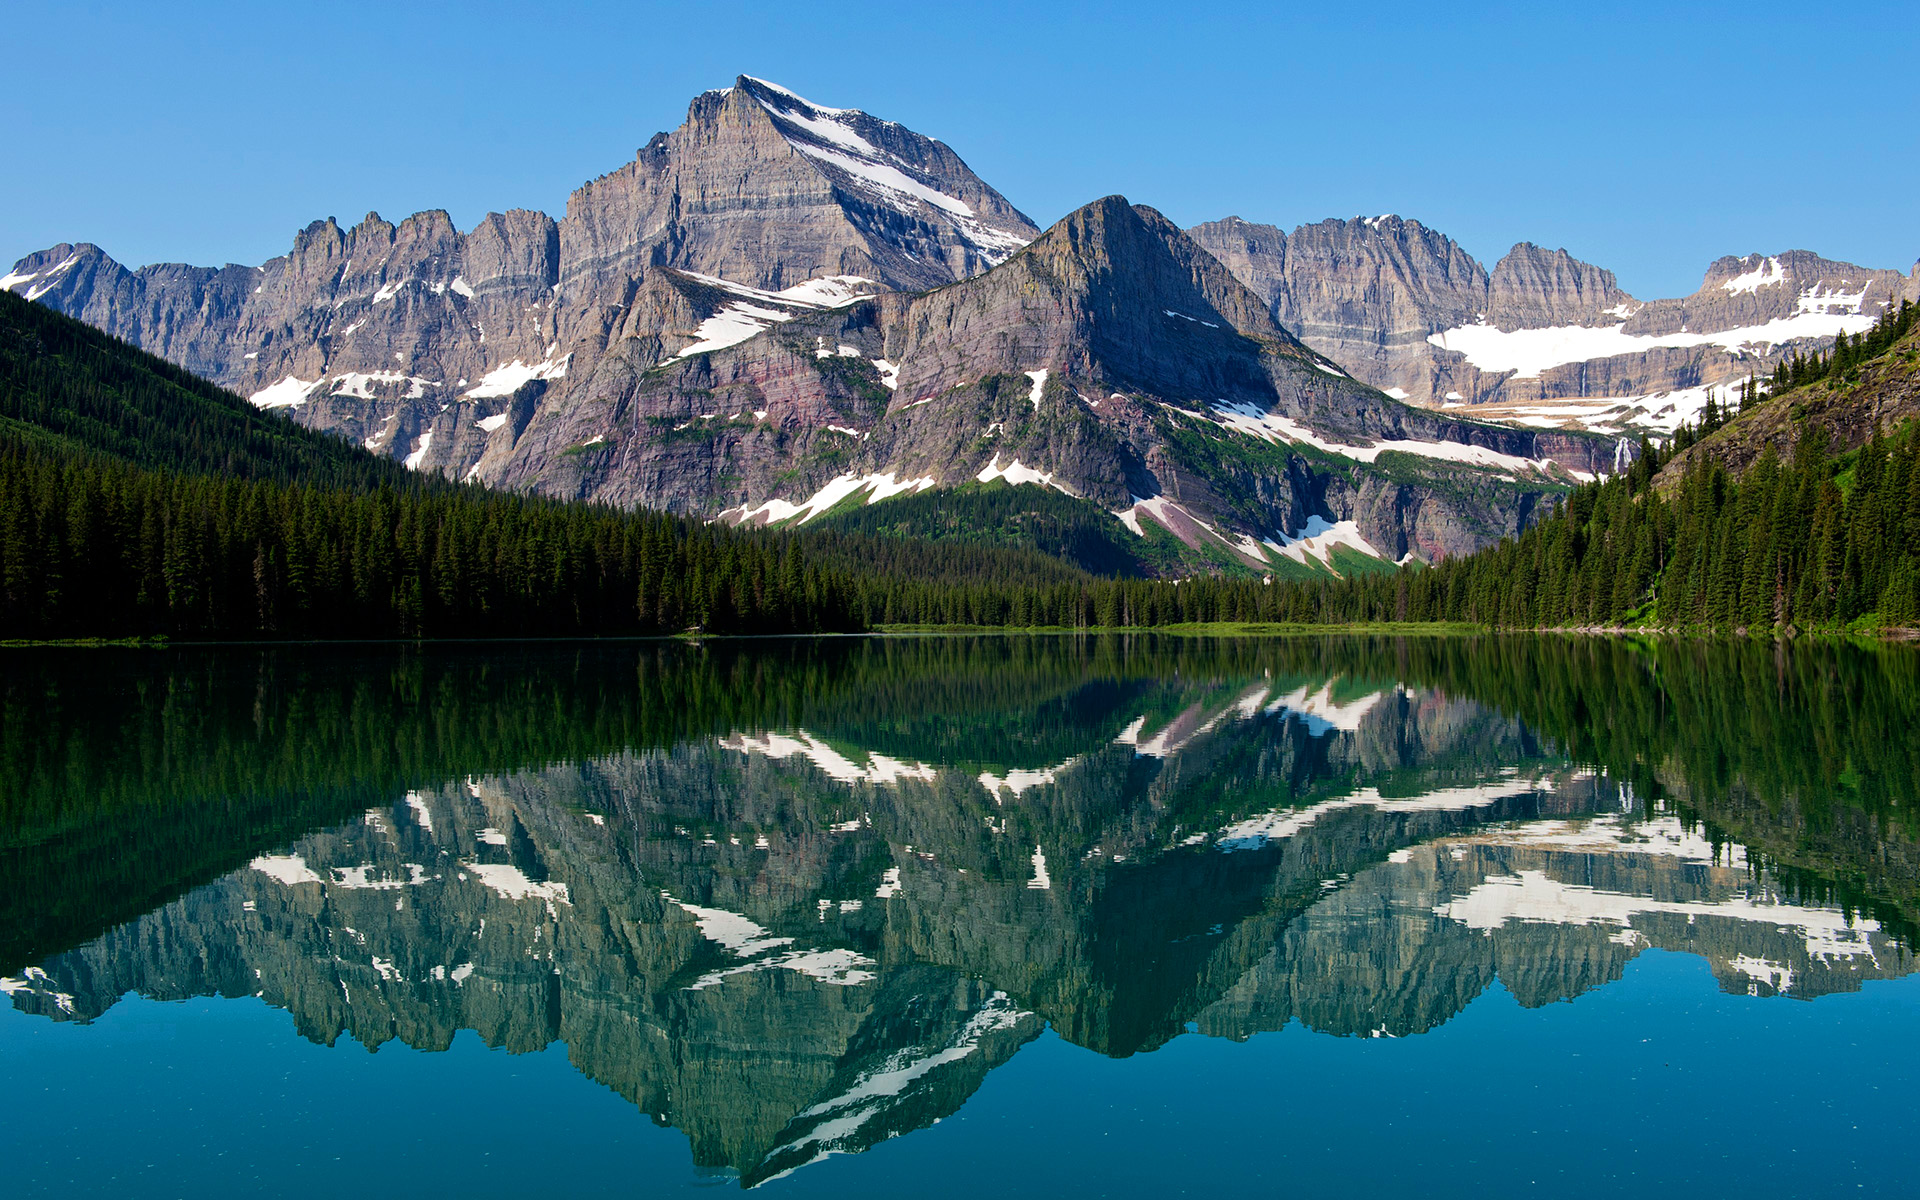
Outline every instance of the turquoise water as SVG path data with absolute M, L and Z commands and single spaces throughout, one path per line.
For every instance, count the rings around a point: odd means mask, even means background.
M 820 643 L 24 654 L 5 673 L 6 832 L 0 851 L 0 953 L 12 1010 L 0 1011 L 0 1145 L 13 1191 L 29 1195 L 328 1195 L 363 1188 L 629 1195 L 748 1185 L 781 1194 L 1549 1194 L 1907 1194 L 1919 1003 L 1912 953 L 1915 662 L 1906 650 L 1508 640 L 860 640 Z

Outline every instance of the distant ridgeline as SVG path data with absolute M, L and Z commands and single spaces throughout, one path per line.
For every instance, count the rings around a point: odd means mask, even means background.
M 998 485 L 893 501 L 790 533 L 729 528 L 666 515 L 496 492 L 414 472 L 249 404 L 71 319 L 0 294 L 0 636 L 15 638 L 166 636 L 192 638 L 486 637 L 863 631 L 881 625 L 1106 628 L 1205 622 L 1464 622 L 1507 627 L 1646 624 L 1730 629 L 1903 626 L 1920 620 L 1920 332 L 1910 303 L 1827 355 L 1785 364 L 1766 390 L 1749 388 L 1740 410 L 1683 430 L 1669 459 L 1647 444 L 1626 474 L 1584 486 L 1518 539 L 1428 568 L 1384 566 L 1331 581 L 1260 578 L 1242 565 L 1177 583 L 1139 578 L 1155 568 L 1153 542 L 1117 543 L 1070 500 L 1039 488 Z

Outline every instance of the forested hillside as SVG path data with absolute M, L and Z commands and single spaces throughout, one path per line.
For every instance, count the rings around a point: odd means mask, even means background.
M 369 455 L 338 438 L 298 426 L 277 413 L 263 412 L 200 378 L 80 322 L 0 290 L 0 443 L 54 453 L 103 455 L 135 465 L 253 480 L 270 480 L 357 489 L 406 483 L 412 476 L 398 464 Z

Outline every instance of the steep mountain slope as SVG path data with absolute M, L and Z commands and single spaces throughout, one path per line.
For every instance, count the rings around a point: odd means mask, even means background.
M 681 128 L 655 137 L 628 165 L 577 190 L 560 222 L 535 211 L 490 214 L 468 233 L 458 231 L 444 212 L 419 213 L 395 225 L 372 213 L 348 230 L 328 218 L 302 230 L 289 254 L 257 267 L 160 264 L 130 272 L 93 245 L 61 245 L 25 257 L 0 282 L 9 289 L 81 319 L 268 407 L 286 407 L 300 424 L 335 432 L 409 465 L 464 476 L 487 448 L 484 433 L 504 422 L 517 389 L 586 369 L 610 339 L 657 336 L 666 352 L 749 333 L 773 320 L 863 291 L 934 286 L 973 274 L 1003 259 L 1038 231 L 940 142 L 856 111 L 818 107 L 776 86 L 742 77 L 733 87 L 696 97 Z M 776 298 L 697 286 L 702 275 L 722 278 Z M 663 266 L 696 274 L 655 279 Z
M 1156 522 L 1204 559 L 1246 567 L 1327 564 L 1336 544 L 1375 558 L 1444 557 L 1516 530 L 1542 494 L 1616 463 L 1621 450 L 1612 441 L 1474 425 L 1395 403 L 1350 378 L 1285 332 L 1251 292 L 1157 212 L 1112 196 L 1077 211 L 990 273 L 915 297 L 888 295 L 793 318 L 732 346 L 688 350 L 665 362 L 644 338 L 611 345 L 595 367 L 541 405 L 504 458 L 489 450 L 478 477 L 501 486 L 750 521 L 808 520 L 839 505 L 974 481 L 1045 484 L 1114 512 L 1139 536 Z
M 1920 278 L 1826 260 L 1807 251 L 1720 259 L 1708 268 L 1702 287 L 1690 297 L 1640 302 L 1621 290 L 1610 271 L 1522 242 L 1488 271 L 1452 241 L 1414 220 L 1385 216 L 1305 225 L 1291 233 L 1234 218 L 1206 223 L 1188 232 L 1269 303 L 1277 319 L 1315 348 L 1348 365 L 1360 378 L 1414 404 L 1466 407 L 1470 415 L 1522 425 L 1669 432 L 1702 409 L 1711 390 L 1723 403 L 1737 383 L 1843 331 L 1858 333 L 1901 297 L 1920 298 Z

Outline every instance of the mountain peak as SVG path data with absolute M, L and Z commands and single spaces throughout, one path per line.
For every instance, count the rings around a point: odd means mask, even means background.
M 1111 194 L 1072 211 L 1002 266 L 984 275 L 935 292 L 915 302 L 898 395 L 927 396 L 988 374 L 1053 368 L 1108 386 L 1143 389 L 1170 398 L 1244 397 L 1268 403 L 1274 391 L 1262 351 L 1306 357 L 1306 350 L 1274 322 L 1265 304 L 1157 210 Z

